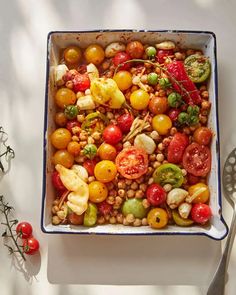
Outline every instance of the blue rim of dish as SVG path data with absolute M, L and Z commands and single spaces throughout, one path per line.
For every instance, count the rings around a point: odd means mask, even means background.
M 208 237 L 214 240 L 220 240 L 224 239 L 227 235 L 229 230 L 227 225 L 223 217 L 222 212 L 222 202 L 221 179 L 220 156 L 219 130 L 218 101 L 218 89 L 217 52 L 216 37 L 215 33 L 211 31 L 189 30 L 143 30 L 121 29 L 103 29 L 105 30 L 62 31 L 50 31 L 47 36 L 47 46 L 46 69 L 46 77 L 45 94 L 44 117 L 44 127 L 43 150 L 43 176 L 42 193 L 41 216 L 41 228 L 42 232 L 49 234 L 59 234 L 94 235 L 111 235 L 134 236 L 145 236 L 150 235 L 154 236 L 159 235 L 183 235 L 194 236 L 199 235 Z M 110 233 L 106 232 L 97 232 L 99 233 L 89 232 L 61 231 L 55 230 L 51 231 L 46 229 L 44 225 L 45 206 L 46 190 L 46 161 L 47 149 L 46 151 L 47 143 L 47 130 L 48 108 L 48 94 L 49 72 L 50 61 L 49 58 L 49 43 L 51 35 L 56 34 L 81 33 L 100 33 L 113 32 L 123 32 L 127 33 L 138 32 L 166 33 L 189 34 L 207 34 L 212 36 L 214 40 L 214 52 L 215 66 L 214 70 L 215 86 L 216 119 L 217 134 L 216 149 L 218 164 L 218 204 L 220 208 L 220 219 L 224 226 L 226 231 L 224 235 L 218 238 L 212 236 L 206 233 L 202 232 L 165 232 L 137 233 L 124 233 L 114 232 Z

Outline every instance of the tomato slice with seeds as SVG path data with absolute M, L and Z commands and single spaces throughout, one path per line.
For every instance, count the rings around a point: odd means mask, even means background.
M 138 178 L 147 172 L 148 166 L 148 156 L 146 152 L 142 149 L 141 149 L 134 147 L 129 147 L 124 149 L 117 155 L 116 160 L 116 164 L 118 172 L 124 177 L 128 179 L 136 179 Z
M 168 147 L 168 154 L 167 156 L 168 162 L 176 164 L 181 162 L 182 160 L 185 148 L 188 146 L 189 142 L 187 135 L 177 132 L 174 136 L 170 143 Z
M 183 165 L 186 170 L 190 173 L 195 176 L 204 176 L 208 174 L 211 168 L 211 153 L 208 147 L 195 143 L 191 143 L 186 149 L 183 156 Z

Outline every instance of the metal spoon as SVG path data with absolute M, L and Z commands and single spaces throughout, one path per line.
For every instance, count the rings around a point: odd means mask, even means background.
M 223 186 L 226 197 L 232 206 L 234 210 L 230 228 L 225 246 L 224 251 L 216 271 L 212 281 L 208 289 L 207 295 L 223 295 L 225 287 L 226 282 L 227 266 L 228 268 L 229 259 L 233 244 L 236 231 L 236 147 L 229 155 L 225 163 L 223 171 Z

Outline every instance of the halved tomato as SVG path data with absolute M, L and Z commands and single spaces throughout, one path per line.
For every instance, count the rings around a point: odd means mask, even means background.
M 186 149 L 183 156 L 183 165 L 186 170 L 190 173 L 195 176 L 204 176 L 208 174 L 211 168 L 211 153 L 208 147 L 195 143 L 191 143 Z
M 129 147 L 124 149 L 117 155 L 116 160 L 116 164 L 118 172 L 124 177 L 128 179 L 136 179 L 138 178 L 147 172 L 148 166 L 148 156 L 146 152 L 142 149 L 141 149 L 134 147 Z
M 181 162 L 183 157 L 184 152 L 189 143 L 189 139 L 188 139 L 187 135 L 183 134 L 178 132 L 178 133 L 175 134 L 168 147 L 168 157 L 167 155 L 168 162 L 177 164 Z

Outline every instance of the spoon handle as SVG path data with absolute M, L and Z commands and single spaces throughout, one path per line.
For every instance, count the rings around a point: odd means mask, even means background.
M 225 284 L 225 278 L 227 271 L 228 264 L 231 251 L 234 240 L 236 229 L 236 204 L 234 207 L 234 211 L 232 219 L 230 228 L 225 246 L 224 251 L 219 264 L 210 285 L 208 289 L 207 295 L 222 295 L 224 294 Z

